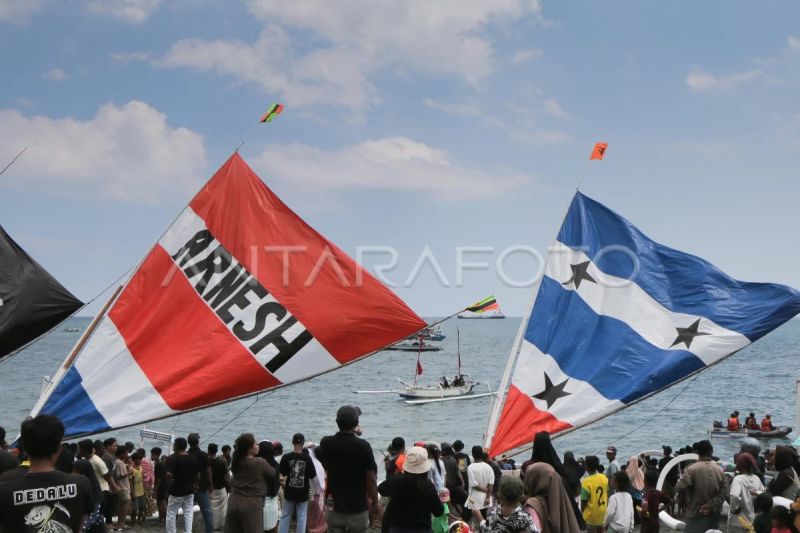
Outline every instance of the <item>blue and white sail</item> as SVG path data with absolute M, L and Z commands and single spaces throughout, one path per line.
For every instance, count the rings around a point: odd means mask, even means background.
M 789 287 L 770 283 L 749 283 L 732 279 L 705 260 L 654 242 L 621 216 L 581 193 L 576 193 L 549 257 L 528 318 L 521 324 L 521 335 L 512 352 L 508 390 L 495 405 L 487 434 L 492 456 L 531 442 L 534 433 L 545 430 L 553 434 L 578 428 L 624 408 L 718 362 L 745 347 L 800 313 L 800 292 Z

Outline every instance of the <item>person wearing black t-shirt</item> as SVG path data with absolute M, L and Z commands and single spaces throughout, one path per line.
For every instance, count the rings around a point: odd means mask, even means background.
M 296 512 L 297 531 L 302 532 L 306 530 L 308 501 L 310 492 L 310 485 L 309 480 L 316 477 L 316 469 L 307 451 L 302 450 L 306 438 L 300 432 L 292 437 L 293 452 L 283 455 L 280 462 L 280 475 L 285 477 L 284 494 L 284 503 L 279 524 L 279 533 L 288 533 L 291 519 Z
M 173 447 L 174 453 L 167 458 L 166 465 L 168 489 L 168 497 L 166 523 L 166 533 L 176 533 L 178 508 L 183 508 L 185 533 L 192 533 L 194 494 L 199 486 L 200 472 L 196 458 L 187 453 L 187 440 L 179 437 L 175 439 Z
M 196 458 L 200 474 L 199 484 L 198 489 L 195 494 L 195 502 L 200 508 L 204 523 L 206 533 L 213 533 L 213 515 L 209 498 L 209 492 L 211 488 L 211 467 L 209 462 L 207 453 L 203 451 L 199 448 L 199 433 L 192 433 L 188 435 L 187 440 L 189 447 L 188 453 Z
M 30 456 L 30 467 L 27 474 L 14 480 L 0 484 L 0 530 L 7 533 L 33 533 L 43 531 L 55 533 L 78 533 L 88 513 L 93 511 L 92 489 L 87 478 L 81 475 L 64 473 L 53 469 L 60 451 L 60 443 L 64 434 L 64 426 L 58 418 L 50 415 L 40 415 L 23 423 L 21 427 L 22 448 Z
M 225 519 L 225 512 L 227 504 L 228 495 L 230 491 L 230 477 L 227 464 L 224 458 L 217 456 L 218 449 L 218 445 L 214 443 L 209 443 L 207 449 L 211 473 L 211 489 L 209 493 L 209 497 L 213 518 L 213 527 L 216 531 L 224 529 Z
M 336 435 L 324 437 L 316 449 L 317 456 L 327 472 L 326 507 L 332 497 L 333 508 L 327 513 L 328 533 L 364 533 L 369 525 L 369 510 L 377 514 L 379 502 L 377 490 L 377 466 L 375 462 L 372 449 L 368 442 L 356 436 L 361 409 L 347 404 L 337 411 L 336 421 L 340 431 Z

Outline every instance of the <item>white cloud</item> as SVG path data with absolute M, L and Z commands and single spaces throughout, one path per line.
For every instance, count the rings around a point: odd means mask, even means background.
M 435 197 L 450 198 L 477 197 L 500 194 L 531 180 L 530 176 L 505 172 L 494 173 L 456 164 L 452 162 L 445 151 L 405 137 L 393 137 L 367 141 L 333 151 L 327 151 L 303 144 L 293 144 L 269 147 L 251 162 L 265 175 L 292 182 L 298 186 L 316 190 L 351 188 L 367 188 L 406 191 L 425 191 Z M 437 192 L 448 192 L 437 197 Z
M 90 0 L 86 2 L 86 7 L 89 11 L 122 19 L 133 24 L 139 24 L 145 21 L 156 11 L 163 0 Z
M 207 164 L 201 135 L 187 129 L 170 127 L 164 114 L 143 102 L 132 101 L 122 106 L 111 103 L 102 106 L 93 118 L 85 121 L 68 118 L 55 119 L 42 116 L 26 116 L 16 110 L 0 110 L 0 146 L 6 152 L 0 159 L 8 160 L 23 147 L 28 146 L 26 153 L 3 178 L 4 182 L 19 188 L 37 188 L 54 192 L 88 196 L 94 198 L 102 197 L 131 202 L 157 203 L 161 198 L 174 194 L 189 195 L 198 185 Z
M 379 69 L 390 67 L 399 71 L 414 69 L 439 75 L 455 76 L 471 84 L 479 84 L 492 73 L 494 50 L 486 31 L 492 23 L 539 14 L 539 0 L 444 0 L 433 2 L 426 0 L 373 0 L 366 10 L 361 0 L 283 2 L 276 0 L 249 0 L 248 5 L 255 17 L 263 22 L 264 30 L 255 42 L 192 39 L 179 41 L 162 57 L 153 62 L 162 67 L 183 67 L 215 72 L 245 82 L 258 84 L 268 92 L 296 105 L 335 104 L 357 111 L 370 107 L 379 101 L 371 78 Z M 315 44 L 311 49 L 294 46 L 287 31 L 303 32 L 304 38 L 296 41 Z
M 26 22 L 31 15 L 39 11 L 42 6 L 42 0 L 0 0 L 0 21 L 6 21 L 21 24 Z
M 543 52 L 538 49 L 517 50 L 512 58 L 512 64 L 521 64 L 538 58 L 542 56 Z
M 60 68 L 53 68 L 46 72 L 42 76 L 46 79 L 53 81 L 64 81 L 67 77 L 64 71 Z
M 687 85 L 692 89 L 698 91 L 725 90 L 729 90 L 739 85 L 752 81 L 761 76 L 762 72 L 756 68 L 752 70 L 723 77 L 717 77 L 702 71 L 696 71 L 689 74 L 685 80 Z
M 554 99 L 549 99 L 544 102 L 544 106 L 547 113 L 557 118 L 564 119 L 570 118 L 568 112 Z
M 800 51 L 800 38 L 792 37 L 794 36 L 789 36 L 788 39 L 788 45 L 790 49 L 791 50 L 796 51 Z
M 430 108 L 450 114 L 456 114 L 472 116 L 476 116 L 480 115 L 480 111 L 477 106 L 470 103 L 457 103 L 441 102 L 428 97 L 423 100 L 424 105 Z

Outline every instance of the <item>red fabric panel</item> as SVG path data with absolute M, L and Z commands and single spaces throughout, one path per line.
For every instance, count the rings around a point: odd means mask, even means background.
M 531 398 L 523 393 L 515 386 L 511 384 L 503 409 L 489 452 L 490 457 L 494 457 L 515 448 L 532 442 L 535 434 L 541 431 L 546 431 L 552 434 L 568 429 L 571 425 L 555 418 L 548 412 L 537 409 Z
M 193 211 L 205 221 L 207 227 L 231 254 L 239 260 L 283 306 L 287 308 L 339 362 L 345 363 L 406 337 L 427 325 L 391 291 L 365 271 L 357 274 L 359 266 L 352 259 L 314 230 L 280 200 L 260 179 L 236 152 L 217 172 L 190 204 Z M 289 253 L 289 284 L 284 284 L 283 253 L 267 252 L 265 247 L 306 246 L 306 253 Z M 326 249 L 334 261 L 324 261 L 321 268 L 317 266 Z M 306 283 L 316 266 L 320 271 L 312 283 Z M 360 276 L 362 286 L 356 286 Z
M 130 352 L 145 374 L 170 408 L 177 410 L 184 410 L 203 406 L 279 385 L 279 381 L 265 369 L 227 328 L 196 292 L 180 270 L 175 270 L 169 283 L 163 284 L 175 263 L 163 248 L 155 246 L 113 307 L 109 315 L 123 337 Z

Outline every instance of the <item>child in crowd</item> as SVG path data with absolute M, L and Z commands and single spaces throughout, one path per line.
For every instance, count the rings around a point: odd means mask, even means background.
M 142 466 L 142 456 L 137 452 L 132 455 L 133 464 L 131 468 L 132 472 L 132 500 L 133 504 L 132 513 L 132 521 L 134 525 L 143 525 L 147 514 L 147 509 L 144 485 L 144 480 Z
M 642 495 L 642 500 L 640 517 L 641 521 L 641 533 L 658 533 L 660 528 L 659 516 L 659 508 L 662 503 L 669 503 L 669 498 L 656 488 L 660 471 L 652 468 L 646 471 L 644 475 L 644 480 L 645 486 Z
M 791 520 L 791 514 L 789 510 L 781 506 L 774 506 L 770 512 L 772 527 L 769 533 L 792 533 L 792 529 L 790 528 Z
M 755 518 L 752 525 L 755 533 L 770 533 L 771 527 L 771 517 L 770 513 L 773 505 L 773 500 L 771 494 L 767 493 L 762 493 L 755 498 L 754 503 Z
M 620 471 L 615 474 L 612 479 L 612 487 L 615 492 L 609 497 L 604 523 L 609 533 L 632 533 L 634 525 L 634 516 L 633 499 L 629 492 L 630 484 L 630 479 L 628 475 L 625 471 Z
M 540 529 L 535 525 L 531 516 L 522 509 L 521 504 L 523 498 L 524 490 L 522 482 L 517 477 L 503 477 L 499 485 L 498 496 L 499 505 L 490 513 L 481 530 L 487 533 L 539 533 Z
M 443 505 L 444 509 L 442 514 L 433 518 L 432 523 L 432 529 L 433 533 L 447 533 L 449 529 L 449 522 L 450 510 L 449 506 L 450 498 L 450 491 L 446 488 L 439 491 L 439 498 Z

